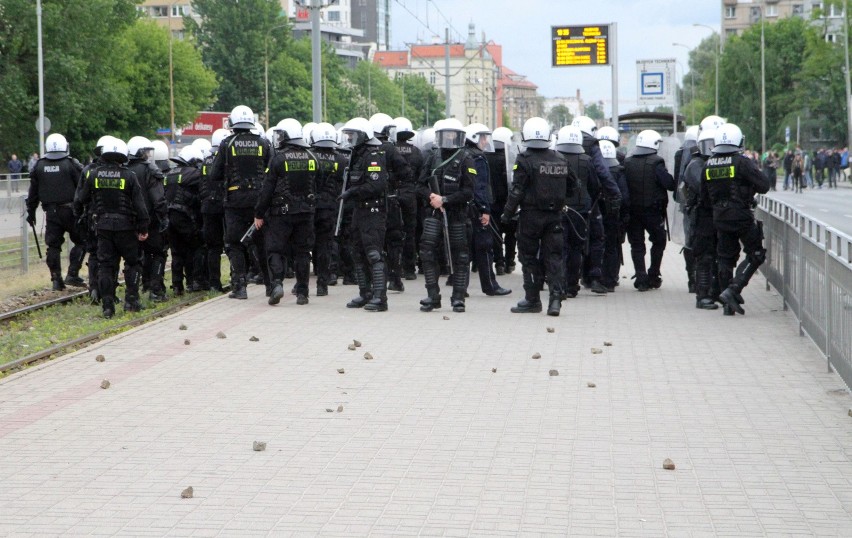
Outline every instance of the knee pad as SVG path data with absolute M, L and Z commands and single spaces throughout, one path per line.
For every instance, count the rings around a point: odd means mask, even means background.
M 757 266 L 762 265 L 766 260 L 766 249 L 760 249 L 748 255 L 749 261 Z
M 367 262 L 372 265 L 378 263 L 382 261 L 382 256 L 380 252 L 376 250 L 370 249 L 366 253 Z

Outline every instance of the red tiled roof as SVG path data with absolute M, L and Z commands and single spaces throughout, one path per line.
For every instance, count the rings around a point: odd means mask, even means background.
M 408 55 L 407 51 L 376 51 L 373 58 L 373 63 L 377 64 L 384 68 L 397 67 L 404 67 L 408 65 Z
M 445 57 L 445 45 L 441 44 L 439 45 L 415 45 L 411 47 L 412 55 L 414 57 L 426 58 Z M 463 44 L 450 44 L 450 57 L 461 57 L 465 56 L 465 49 Z
M 502 85 L 504 86 L 537 89 L 538 86 L 527 80 L 525 76 L 520 75 L 509 68 L 503 65 L 502 70 Z

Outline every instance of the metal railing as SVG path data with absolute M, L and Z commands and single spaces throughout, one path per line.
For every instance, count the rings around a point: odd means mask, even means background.
M 834 368 L 848 386 L 852 388 L 852 237 L 824 224 L 784 203 L 762 195 L 755 215 L 763 222 L 767 259 L 760 269 L 767 280 L 767 290 L 772 286 L 782 295 L 784 310 L 791 310 L 797 318 L 800 336 L 808 335 L 826 357 L 829 371 Z
M 9 197 L 20 195 L 26 195 L 29 188 L 29 174 L 25 172 L 14 174 L 0 174 L 0 197 L 6 196 Z

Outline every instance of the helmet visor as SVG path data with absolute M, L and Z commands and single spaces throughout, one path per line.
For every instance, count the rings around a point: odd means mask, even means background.
M 713 138 L 708 138 L 698 142 L 699 152 L 704 156 L 708 156 L 712 155 L 713 150 L 715 146 L 715 142 Z
M 493 139 L 491 133 L 479 133 L 478 136 L 477 146 L 484 152 L 488 153 L 492 153 L 495 151 L 495 147 Z
M 442 149 L 454 149 L 462 147 L 464 144 L 465 133 L 463 131 L 447 130 L 436 132 L 436 145 Z
M 351 130 L 343 129 L 343 147 L 348 148 L 353 148 L 366 142 L 367 140 L 367 135 L 361 131 L 357 130 Z

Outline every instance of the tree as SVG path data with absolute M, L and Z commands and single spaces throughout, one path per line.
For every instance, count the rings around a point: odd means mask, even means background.
M 555 105 L 550 111 L 547 116 L 547 121 L 557 129 L 561 128 L 563 126 L 570 125 L 573 120 L 573 116 L 568 108 L 563 105 Z
M 264 70 L 266 57 L 277 60 L 281 51 L 291 39 L 291 32 L 286 18 L 280 16 L 281 8 L 279 0 L 242 0 L 238 2 L 215 0 L 192 0 L 192 9 L 200 19 L 200 23 L 191 17 L 184 17 L 184 25 L 200 46 L 204 63 L 215 72 L 219 80 L 215 106 L 221 110 L 229 110 L 238 105 L 247 105 L 257 112 L 264 109 L 265 101 Z
M 718 53 L 719 35 L 715 33 L 701 40 L 698 46 L 690 51 L 688 65 L 690 70 L 683 76 L 682 83 L 684 88 L 689 87 L 689 91 L 682 94 L 683 105 L 681 112 L 686 117 L 691 117 L 694 109 L 696 121 L 714 113 L 715 107 L 716 56 Z M 694 82 L 695 95 L 691 94 Z
M 411 122 L 415 129 L 421 127 L 431 127 L 437 119 L 443 118 L 445 114 L 445 100 L 442 92 L 437 91 L 426 80 L 424 76 L 412 74 L 398 75 L 393 81 L 401 88 L 404 98 L 404 111 L 400 105 L 400 115 L 407 117 Z
M 598 103 L 591 103 L 585 107 L 585 115 L 590 118 L 594 120 L 603 120 L 605 117 L 603 110 L 602 104 Z

